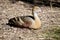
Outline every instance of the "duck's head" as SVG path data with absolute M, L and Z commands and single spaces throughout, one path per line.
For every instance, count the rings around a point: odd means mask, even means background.
M 41 8 L 38 6 L 33 6 L 32 11 L 34 13 L 40 13 L 41 12 Z

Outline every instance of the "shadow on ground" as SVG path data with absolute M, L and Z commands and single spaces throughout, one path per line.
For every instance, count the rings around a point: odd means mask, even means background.
M 60 2 L 56 2 L 46 1 L 42 0 L 44 1 L 39 1 L 35 3 L 34 0 L 10 0 L 11 3 L 15 3 L 19 1 L 21 1 L 29 4 L 36 5 L 34 4 L 39 5 L 51 6 L 50 3 L 51 3 L 53 7 L 60 7 Z

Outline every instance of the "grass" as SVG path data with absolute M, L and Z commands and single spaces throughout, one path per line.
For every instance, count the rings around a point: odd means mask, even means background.
M 54 33 L 53 36 L 54 34 L 53 38 L 57 40 L 60 40 L 60 27 L 59 29 L 55 29 Z
M 46 39 L 51 40 L 60 40 L 60 27 L 56 26 L 54 26 L 54 28 L 49 29 L 46 33 Z

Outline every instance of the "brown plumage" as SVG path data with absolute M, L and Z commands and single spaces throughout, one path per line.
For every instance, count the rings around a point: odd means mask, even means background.
M 37 14 L 37 11 L 40 11 L 36 9 L 38 9 L 38 7 L 36 5 L 34 8 L 33 6 L 32 13 L 33 16 L 22 16 L 13 18 L 9 20 L 10 24 L 13 24 L 19 26 L 26 27 L 30 28 L 37 29 L 41 27 L 41 22 Z

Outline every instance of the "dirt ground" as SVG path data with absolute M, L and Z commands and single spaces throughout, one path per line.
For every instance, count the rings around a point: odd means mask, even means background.
M 53 9 L 49 8 L 51 7 L 43 6 L 39 6 L 41 11 L 42 12 L 38 13 L 39 18 L 40 17 L 42 24 L 41 28 L 37 30 L 25 28 L 20 28 L 12 26 L 6 25 L 7 22 L 8 24 L 8 20 L 14 17 L 24 15 L 31 15 L 32 11 L 31 12 L 32 6 L 32 4 L 24 3 L 26 2 L 19 1 L 15 3 L 10 2 L 12 1 L 6 0 L 0 0 L 0 40 L 59 40 L 60 39 L 60 35 L 59 33 L 59 37 L 57 34 L 57 36 L 53 33 L 57 30 L 60 29 L 60 8 L 56 7 L 53 7 Z M 60 30 L 59 32 L 60 33 Z

